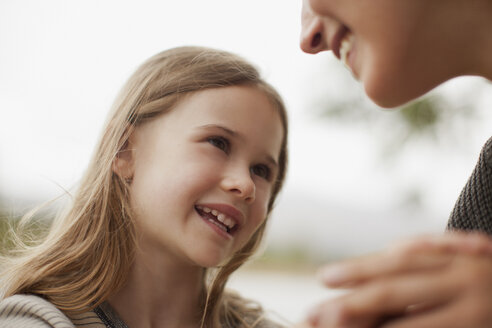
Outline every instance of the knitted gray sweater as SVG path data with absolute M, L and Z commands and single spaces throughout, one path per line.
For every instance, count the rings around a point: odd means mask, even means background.
M 492 138 L 490 138 L 483 147 L 477 164 L 469 179 L 461 193 L 450 216 L 447 227 L 448 230 L 482 231 L 492 236 Z

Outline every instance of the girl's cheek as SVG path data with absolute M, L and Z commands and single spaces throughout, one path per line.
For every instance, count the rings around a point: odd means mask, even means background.
M 255 216 L 255 225 L 257 226 L 261 225 L 266 218 L 268 209 L 268 203 L 269 203 L 268 199 L 265 201 L 264 201 L 260 208 L 258 210 Z

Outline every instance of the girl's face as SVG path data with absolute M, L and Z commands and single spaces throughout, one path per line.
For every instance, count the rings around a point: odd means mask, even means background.
M 265 219 L 268 211 L 268 204 L 277 174 L 278 160 L 284 133 L 279 115 L 265 94 L 251 86 L 232 86 L 201 91 L 186 96 L 169 112 L 137 128 L 130 138 L 128 154 L 118 157 L 115 167 L 118 174 L 132 176 L 130 191 L 131 204 L 135 214 L 138 237 L 138 249 L 157 259 L 162 256 L 204 267 L 216 266 L 231 256 L 245 244 Z
M 362 82 L 369 97 L 383 107 L 394 107 L 421 95 L 453 76 L 448 63 L 443 63 L 442 59 L 456 52 L 456 45 L 451 45 L 442 38 L 440 27 L 446 18 L 434 14 L 442 1 L 414 0 L 303 0 L 301 47 L 305 52 L 314 53 L 326 50 L 330 50 L 347 64 L 354 76 Z

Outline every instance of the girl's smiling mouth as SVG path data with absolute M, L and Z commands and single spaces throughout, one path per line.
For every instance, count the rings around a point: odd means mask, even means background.
M 222 231 L 230 235 L 237 231 L 240 225 L 238 221 L 236 213 L 230 213 L 231 212 L 238 212 L 236 209 L 222 210 L 216 206 L 196 205 L 195 208 L 196 212 L 208 223 L 210 223 L 217 227 Z M 229 213 L 223 213 L 228 211 Z

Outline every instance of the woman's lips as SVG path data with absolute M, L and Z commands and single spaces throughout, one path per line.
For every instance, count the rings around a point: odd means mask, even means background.
M 349 61 L 349 56 L 354 44 L 354 36 L 352 33 L 348 33 L 343 39 L 341 42 L 340 49 L 340 54 L 341 60 L 346 66 L 350 68 Z
M 357 51 L 357 47 L 354 34 L 348 33 L 342 41 L 340 48 L 341 60 L 342 62 L 356 80 L 360 80 L 360 78 L 357 63 L 356 65 Z
M 340 48 L 342 40 L 345 38 L 347 33 L 349 33 L 349 29 L 345 26 L 344 25 L 340 25 L 340 26 L 332 38 L 330 45 L 330 47 L 332 50 L 335 56 L 339 59 L 341 58 L 340 52 Z

